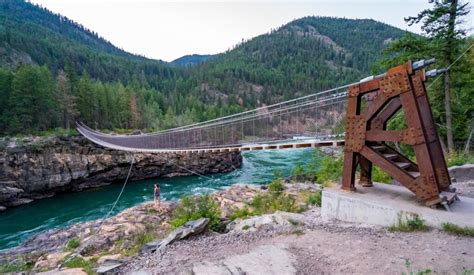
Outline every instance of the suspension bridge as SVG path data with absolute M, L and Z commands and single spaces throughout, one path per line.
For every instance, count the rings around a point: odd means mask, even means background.
M 344 166 L 342 190 L 355 191 L 356 166 L 360 167 L 360 184 L 367 187 L 372 186 L 371 173 L 373 164 L 377 165 L 411 191 L 429 207 L 440 203 L 446 206 L 457 198 L 450 186 L 451 183 L 433 118 L 424 84 L 427 76 L 434 76 L 443 70 L 424 71 L 425 66 L 434 63 L 434 59 L 406 63 L 391 69 L 385 74 L 369 77 L 360 81 L 302 97 L 224 117 L 153 133 L 130 135 L 107 134 L 95 130 L 82 123 L 77 123 L 77 130 L 92 142 L 113 149 L 134 152 L 156 153 L 173 152 L 193 153 L 202 151 L 211 152 L 301 148 L 327 146 L 344 146 Z M 387 130 L 387 124 L 398 114 L 403 114 L 407 126 L 405 130 Z M 416 163 L 396 149 L 395 142 L 412 146 L 416 157 Z

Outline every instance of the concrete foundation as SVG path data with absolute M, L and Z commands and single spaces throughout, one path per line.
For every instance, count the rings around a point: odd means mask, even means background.
M 474 198 L 460 197 L 460 201 L 456 201 L 450 205 L 450 213 L 443 208 L 432 209 L 423 205 L 421 202 L 417 201 L 415 195 L 403 186 L 399 186 L 374 183 L 374 187 L 365 187 L 357 186 L 357 192 L 345 192 L 336 187 L 325 188 L 322 193 L 322 208 L 321 212 L 323 219 L 328 220 L 335 219 L 350 222 L 387 226 L 396 225 L 400 217 L 404 218 L 409 217 L 415 214 L 419 215 L 429 227 L 442 228 L 442 223 L 450 223 L 462 226 L 474 227 Z

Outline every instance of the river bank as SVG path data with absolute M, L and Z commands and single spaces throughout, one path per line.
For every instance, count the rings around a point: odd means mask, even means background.
M 77 224 L 69 228 L 49 231 L 38 235 L 18 247 L 0 252 L 0 264 L 12 263 L 36 272 L 50 270 L 55 273 L 66 272 L 67 261 L 74 261 L 87 271 L 92 272 L 106 263 L 114 262 L 113 272 L 126 273 L 139 271 L 145 274 L 180 274 L 184 273 L 203 274 L 229 274 L 233 271 L 294 274 L 335 273 L 404 273 L 428 271 L 439 273 L 461 273 L 474 268 L 474 255 L 472 251 L 474 239 L 470 237 L 451 235 L 436 229 L 420 232 L 391 232 L 385 227 L 322 220 L 319 207 L 307 201 L 308 195 L 317 193 L 321 186 L 311 183 L 286 183 L 284 187 L 284 194 L 295 199 L 295 204 L 303 211 L 299 213 L 279 212 L 245 218 L 238 218 L 232 222 L 228 219 L 237 207 L 242 209 L 253 201 L 255 197 L 269 192 L 266 187 L 250 185 L 234 185 L 225 190 L 212 194 L 212 199 L 218 203 L 222 219 L 227 220 L 227 233 L 208 232 L 172 243 L 161 252 L 152 252 L 147 243 L 164 238 L 172 229 L 169 221 L 177 202 L 164 203 L 161 208 L 156 208 L 153 203 L 148 202 L 126 210 L 102 223 L 100 220 Z M 453 187 L 470 185 L 463 181 L 455 183 Z
M 202 152 L 190 154 L 174 153 L 155 154 L 131 153 L 107 149 L 94 144 L 80 136 L 72 137 L 57 137 L 4 138 L 0 140 L 0 211 L 37 200 L 53 196 L 58 193 L 84 190 L 123 181 L 127 175 L 132 157 L 134 158 L 134 165 L 129 179 L 133 181 L 151 178 L 185 176 L 193 175 L 192 171 L 202 174 L 210 174 L 230 172 L 240 167 L 242 163 L 242 155 L 238 152 L 222 152 L 206 153 Z

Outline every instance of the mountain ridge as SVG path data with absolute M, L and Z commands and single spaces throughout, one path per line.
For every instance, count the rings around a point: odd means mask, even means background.
M 134 55 L 116 47 L 95 33 L 64 17 L 21 0 L 0 0 L 0 15 L 5 18 L 5 24 L 0 25 L 0 67 L 7 68 L 0 85 L 0 99 L 7 107 L 4 111 L 0 110 L 0 129 L 7 128 L 14 132 L 23 129 L 17 125 L 22 121 L 10 122 L 20 110 L 24 111 L 29 109 L 16 100 L 25 92 L 10 83 L 32 81 L 29 74 L 49 79 L 44 91 L 51 99 L 48 111 L 52 117 L 35 123 L 33 128 L 31 124 L 23 125 L 25 129 L 47 129 L 58 126 L 61 99 L 47 92 L 47 88 L 57 85 L 55 77 L 62 70 L 66 71 L 66 81 L 70 82 L 70 89 L 77 102 L 77 118 L 96 128 L 168 128 L 222 116 L 305 95 L 356 81 L 372 73 L 372 65 L 382 54 L 382 49 L 391 41 L 400 38 L 405 32 L 397 28 L 373 20 L 320 17 L 306 17 L 295 20 L 269 32 L 243 42 L 223 53 L 211 57 L 195 55 L 181 57 L 184 65 L 171 64 Z M 18 75 L 15 63 L 38 64 L 46 67 L 39 69 L 25 69 Z M 32 85 L 25 82 L 22 88 L 27 89 Z M 2 119 L 11 126 L 2 125 Z M 27 114 L 33 119 L 36 114 Z M 51 113 L 52 107 L 59 109 Z M 28 91 L 34 94 L 38 91 Z

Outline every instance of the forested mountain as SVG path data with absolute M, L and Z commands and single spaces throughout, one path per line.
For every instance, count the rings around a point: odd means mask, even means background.
M 130 54 L 116 47 L 93 32 L 66 18 L 21 0 L 0 0 L 0 68 L 0 123 L 0 133 L 11 133 L 41 131 L 61 126 L 66 127 L 75 119 L 79 119 L 96 128 L 145 128 L 162 129 L 228 114 L 334 87 L 357 80 L 371 73 L 372 63 L 380 57 L 382 50 L 389 42 L 402 36 L 404 32 L 388 25 L 371 20 L 359 20 L 319 17 L 309 17 L 296 20 L 268 33 L 238 44 L 232 49 L 197 65 L 181 67 Z M 37 101 L 35 108 L 28 108 Z
M 264 103 L 269 103 L 292 98 L 354 81 L 371 74 L 371 65 L 382 56 L 382 50 L 390 41 L 400 38 L 404 32 L 388 25 L 372 20 L 358 20 L 323 17 L 306 17 L 289 23 L 267 34 L 262 35 L 236 46 L 233 50 L 229 51 L 215 59 L 202 64 L 196 74 L 199 78 L 203 90 L 219 91 L 230 97 L 231 102 L 244 102 L 252 106 Z
M 217 56 L 218 55 L 204 55 L 194 54 L 192 55 L 186 55 L 176 59 L 170 62 L 170 64 L 180 66 L 191 66 L 199 64 Z
M 87 72 L 91 77 L 105 81 L 115 81 L 119 80 L 125 83 L 129 83 L 135 80 L 143 83 L 147 82 L 154 86 L 158 86 L 159 78 L 167 78 L 173 75 L 173 71 L 162 61 L 152 60 L 141 56 L 133 55 L 116 47 L 95 33 L 65 17 L 51 12 L 45 9 L 21 0 L 0 0 L 0 61 L 3 66 L 14 68 L 21 64 L 34 63 L 47 66 L 51 71 L 55 72 L 69 65 L 78 73 Z

